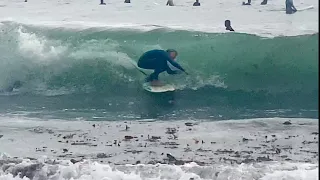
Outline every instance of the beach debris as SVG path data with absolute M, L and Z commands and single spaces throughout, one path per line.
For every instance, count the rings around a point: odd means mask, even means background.
M 177 159 L 173 156 L 170 154 L 166 154 L 167 158 L 168 158 L 169 162 L 177 161 Z
M 78 162 L 82 161 L 82 159 L 78 160 L 72 159 L 70 159 L 70 162 L 74 164 Z
M 124 136 L 125 141 L 126 140 L 130 140 L 134 138 L 133 136 Z
M 242 141 L 245 142 L 250 140 L 246 138 L 243 138 Z
M 158 140 L 162 138 L 159 136 L 151 136 L 151 139 Z
M 91 143 L 85 142 L 75 142 L 71 143 L 71 145 L 91 145 Z
M 186 122 L 185 125 L 188 126 L 193 126 L 194 124 L 190 122 Z
M 178 131 L 177 130 L 176 128 L 167 128 L 167 131 L 164 133 L 169 134 L 174 134 Z
M 287 121 L 286 121 L 282 124 L 286 125 L 290 125 L 293 124 L 289 121 L 291 120 Z
M 64 149 L 66 148 L 62 149 L 63 150 L 63 154 L 64 153 L 68 152 L 68 149 Z
M 72 139 L 74 135 L 77 135 L 75 134 L 68 134 L 70 135 L 66 135 L 61 138 L 65 139 Z
M 98 153 L 97 156 L 97 158 L 107 158 L 111 157 L 111 155 L 107 155 L 104 153 Z

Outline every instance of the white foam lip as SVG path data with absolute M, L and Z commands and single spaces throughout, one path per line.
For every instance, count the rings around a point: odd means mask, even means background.
M 255 34 L 268 37 L 281 36 L 293 36 L 297 35 L 318 33 L 318 0 L 313 0 L 295 1 L 295 6 L 303 8 L 312 5 L 316 8 L 305 11 L 299 12 L 293 15 L 287 15 L 281 11 L 270 11 L 274 9 L 284 8 L 284 4 L 283 0 L 277 0 L 270 2 L 265 6 L 260 6 L 258 2 L 253 2 L 251 6 L 241 6 L 239 2 L 235 2 L 231 0 L 221 1 L 201 0 L 201 7 L 192 7 L 192 2 L 175 1 L 176 7 L 166 7 L 162 1 L 158 0 L 151 2 L 147 0 L 135 1 L 129 5 L 117 0 L 109 0 L 107 6 L 99 6 L 97 1 L 73 0 L 67 3 L 52 1 L 33 0 L 26 3 L 7 0 L 1 2 L 2 7 L 0 12 L 1 22 L 8 21 L 13 21 L 21 23 L 45 26 L 80 28 L 96 27 L 115 28 L 133 28 L 143 30 L 148 30 L 161 27 L 167 27 L 177 29 L 195 30 L 209 32 L 225 32 L 224 23 L 224 19 L 230 19 L 233 27 L 237 32 Z
M 232 166 L 228 165 L 205 166 L 199 167 L 194 163 L 186 164 L 182 166 L 165 165 L 161 164 L 153 165 L 145 165 L 141 164 L 137 165 L 131 165 L 115 166 L 107 164 L 103 164 L 96 162 L 86 161 L 73 164 L 67 161 L 51 161 L 53 160 L 43 158 L 36 161 L 9 159 L 5 158 L 2 162 L 5 168 L 3 168 L 5 172 L 0 171 L 0 180 L 27 180 L 31 179 L 56 180 L 64 179 L 85 180 L 161 180 L 177 179 L 182 180 L 206 180 L 210 179 L 219 180 L 223 180 L 227 179 L 232 180 L 250 180 L 254 179 L 269 180 L 276 180 L 280 179 L 285 180 L 314 180 L 318 178 L 318 167 L 319 166 L 307 163 L 276 163 L 259 163 L 255 165 L 245 164 Z M 20 178 L 16 176 L 19 171 L 19 176 L 25 178 Z

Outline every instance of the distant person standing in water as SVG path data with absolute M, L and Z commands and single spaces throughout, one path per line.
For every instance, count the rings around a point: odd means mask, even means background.
M 129 0 L 125 0 L 124 3 L 131 3 L 131 1 Z
M 263 0 L 261 3 L 261 5 L 266 5 L 268 0 Z
M 19 89 L 22 85 L 22 82 L 18 80 L 19 81 L 15 81 L 13 84 L 6 88 L 2 90 L 0 88 L 0 92 L 11 92 L 15 89 Z
M 225 20 L 225 24 L 226 30 L 230 31 L 234 31 L 235 30 L 231 27 L 231 23 L 230 20 Z
M 166 5 L 169 6 L 167 5 L 171 6 L 174 6 L 173 0 L 168 0 Z
M 247 0 L 249 1 L 247 3 L 243 2 L 242 5 L 251 5 L 251 0 Z
M 293 4 L 293 0 L 287 0 L 285 1 L 286 7 L 286 14 L 292 14 L 296 12 L 297 10 Z
M 100 0 L 100 5 L 106 5 L 104 2 L 104 0 Z
M 193 4 L 193 6 L 200 6 L 199 0 L 196 0 Z

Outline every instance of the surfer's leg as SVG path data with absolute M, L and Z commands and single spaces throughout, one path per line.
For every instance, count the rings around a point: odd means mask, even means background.
M 157 70 L 156 69 L 153 73 L 148 76 L 145 80 L 147 82 L 158 81 L 158 77 L 161 72 L 160 72 Z

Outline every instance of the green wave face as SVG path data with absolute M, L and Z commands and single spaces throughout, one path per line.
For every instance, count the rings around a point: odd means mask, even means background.
M 173 48 L 179 52 L 178 61 L 190 74 L 189 76 L 182 75 L 170 76 L 164 73 L 160 76 L 162 80 L 176 85 L 182 94 L 186 93 L 186 98 L 206 101 L 207 97 L 213 96 L 217 98 L 221 97 L 236 98 L 231 100 L 238 103 L 254 97 L 258 101 L 259 97 L 273 96 L 271 98 L 280 97 L 284 101 L 290 102 L 299 99 L 299 104 L 302 108 L 312 100 L 311 107 L 316 109 L 318 96 L 318 34 L 289 37 L 264 38 L 253 35 L 234 33 L 208 33 L 184 31 L 174 31 L 166 29 L 160 29 L 146 32 L 120 29 L 103 29 L 95 28 L 82 30 L 57 28 L 45 28 L 9 23 L 0 26 L 0 54 L 0 87 L 4 88 L 10 85 L 14 80 L 21 80 L 26 91 L 48 91 L 57 90 L 70 93 L 101 93 L 105 96 L 111 95 L 136 96 L 135 92 L 140 91 L 142 82 L 145 77 L 133 65 L 141 54 L 148 50 Z

